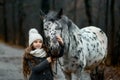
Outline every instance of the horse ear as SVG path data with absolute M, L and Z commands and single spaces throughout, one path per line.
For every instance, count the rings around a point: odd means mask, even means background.
M 45 16 L 45 14 L 40 8 L 40 18 L 43 20 Z
M 59 12 L 57 14 L 57 18 L 59 18 L 60 19 L 63 14 L 63 9 L 61 8 Z

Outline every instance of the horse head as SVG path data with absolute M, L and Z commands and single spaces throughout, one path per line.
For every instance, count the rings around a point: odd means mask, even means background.
M 58 13 L 51 11 L 46 15 L 47 14 L 45 14 L 41 11 L 40 10 L 40 15 L 43 19 L 43 26 L 45 37 L 45 39 L 46 47 L 47 45 L 50 50 L 51 51 L 53 52 L 51 53 L 56 53 L 59 49 L 60 46 L 56 38 L 57 35 L 60 35 L 61 37 L 61 33 L 62 27 L 60 23 L 59 24 L 59 20 L 60 20 L 62 16 L 62 11 L 63 13 L 62 8 Z

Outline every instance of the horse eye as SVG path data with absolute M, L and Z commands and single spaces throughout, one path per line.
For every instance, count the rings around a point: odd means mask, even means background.
M 60 30 L 61 28 L 60 27 L 56 27 L 55 30 Z
M 55 20 L 54 19 L 50 19 L 50 21 L 54 22 Z
M 44 30 L 47 30 L 47 28 L 44 28 Z

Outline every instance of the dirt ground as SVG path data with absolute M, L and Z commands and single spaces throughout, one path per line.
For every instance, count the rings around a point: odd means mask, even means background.
M 23 49 L 9 46 L 10 45 L 5 44 L 0 42 L 0 80 L 23 80 L 22 69 L 22 63 L 21 65 L 22 60 L 21 58 L 23 53 Z M 120 80 L 120 67 L 116 67 L 116 68 L 111 66 L 107 66 L 105 69 L 105 80 Z M 60 72 L 57 73 L 61 74 Z M 63 80 L 62 78 L 61 80 Z
M 111 67 L 106 67 L 105 70 L 105 80 L 120 80 L 120 67 L 115 67 L 109 66 Z

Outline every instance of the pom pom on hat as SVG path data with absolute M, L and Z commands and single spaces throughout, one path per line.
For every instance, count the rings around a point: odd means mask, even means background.
M 43 40 L 43 38 L 42 37 L 35 28 L 31 28 L 29 31 L 29 47 L 35 40 L 40 39 L 42 42 Z
M 39 34 L 38 33 L 38 31 L 34 28 L 33 28 L 29 30 L 29 35 L 33 33 Z

